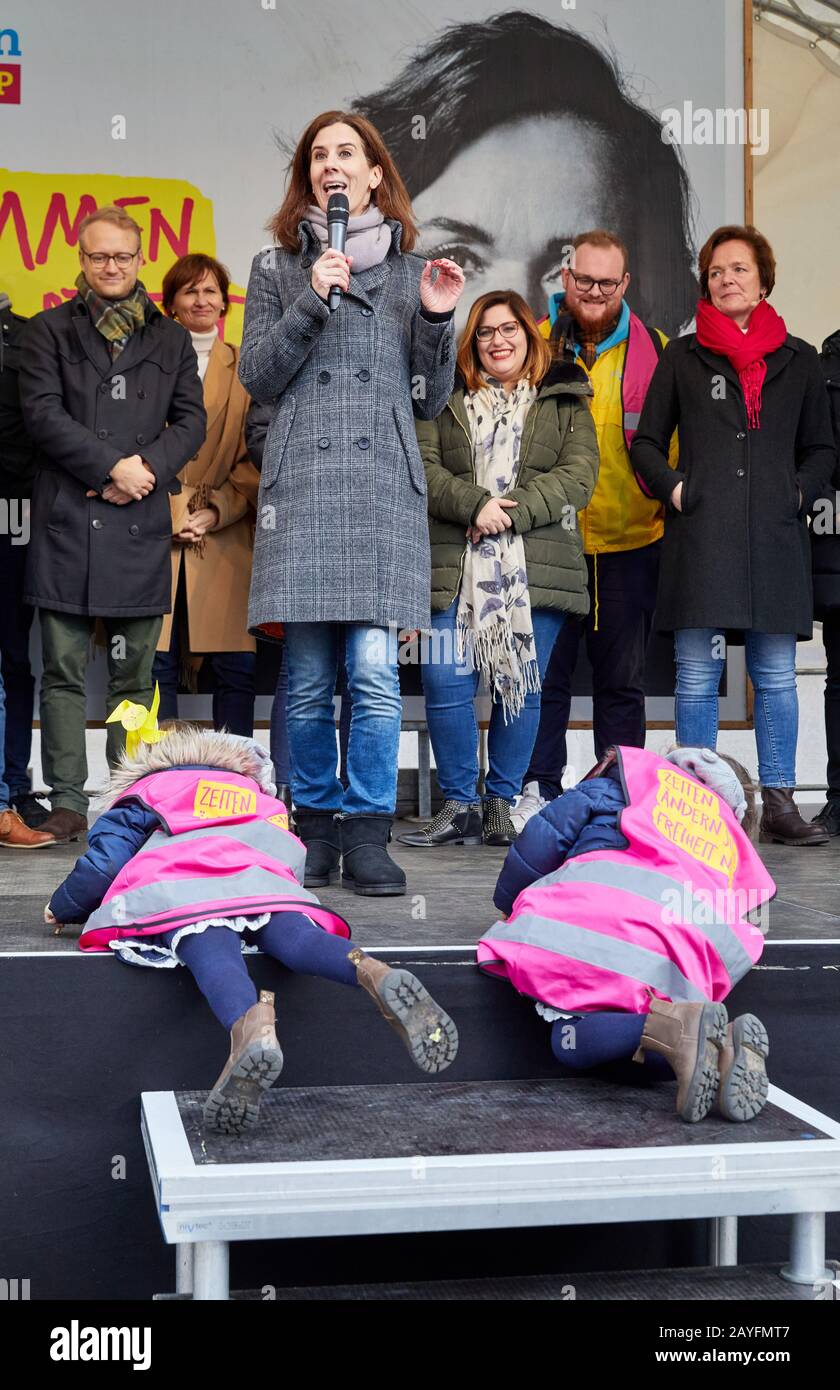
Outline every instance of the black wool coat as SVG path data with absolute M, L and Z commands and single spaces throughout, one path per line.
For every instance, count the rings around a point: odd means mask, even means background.
M 804 641 L 812 632 L 812 602 L 807 514 L 830 481 L 835 462 L 830 417 L 823 377 L 815 348 L 789 334 L 781 347 L 767 356 L 759 429 L 748 430 L 744 399 L 738 376 L 728 359 L 710 352 L 691 334 L 671 341 L 665 348 L 651 381 L 631 451 L 632 466 L 654 496 L 667 505 L 655 625 L 664 631 L 699 627 L 796 635 Z M 673 429 L 679 429 L 680 467 L 672 471 L 666 462 Z M 681 513 L 669 501 L 680 480 L 684 483 Z
M 77 297 L 59 307 L 39 313 L 25 327 L 20 363 L 20 394 L 25 424 L 37 450 L 24 599 L 36 607 L 92 616 L 150 616 L 169 612 L 171 593 L 171 521 L 169 493 L 181 491 L 176 474 L 200 449 L 206 430 L 203 390 L 189 333 L 150 304 L 146 321 L 113 362 L 106 339 L 96 330 L 84 301 Z M 117 460 L 138 453 L 156 474 L 156 488 L 142 500 L 121 506 L 106 502 L 100 495 Z
M 814 616 L 820 620 L 832 613 L 840 612 L 840 524 L 838 520 L 838 492 L 840 488 L 840 463 L 838 461 L 825 502 L 826 506 L 816 508 L 811 528 L 811 537 L 813 572 Z M 840 460 L 840 330 L 824 341 L 820 358 L 829 400 L 836 451 Z

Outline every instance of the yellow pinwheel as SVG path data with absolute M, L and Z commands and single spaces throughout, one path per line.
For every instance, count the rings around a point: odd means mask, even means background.
M 166 737 L 166 732 L 158 729 L 157 716 L 160 700 L 159 687 L 156 682 L 152 704 L 149 709 L 139 703 L 123 700 L 106 719 L 105 723 L 120 722 L 126 731 L 126 750 L 130 758 L 136 756 L 142 743 L 154 745 Z

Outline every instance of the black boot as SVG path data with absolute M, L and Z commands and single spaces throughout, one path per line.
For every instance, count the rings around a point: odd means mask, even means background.
M 480 845 L 482 841 L 482 824 L 479 806 L 448 799 L 434 818 L 419 830 L 401 835 L 397 837 L 399 843 L 414 847 L 434 847 L 447 844 Z
M 830 798 L 826 804 L 813 819 L 811 823 L 819 826 L 831 837 L 840 836 L 840 801 Z
M 385 814 L 343 816 L 339 821 L 342 861 L 342 885 L 360 895 L 369 896 L 403 895 L 406 891 L 406 879 L 404 873 L 388 854 L 387 849 L 393 818 Z
M 284 804 L 289 820 L 289 829 L 295 831 L 295 821 L 292 808 L 292 797 L 290 785 L 285 784 L 278 784 L 276 790 L 276 798 Z
M 304 887 L 324 887 L 337 880 L 341 853 L 341 845 L 337 820 L 338 811 L 313 811 L 298 807 L 295 813 L 296 833 L 306 846 L 307 850 Z
M 511 804 L 506 799 L 499 797 L 486 797 L 483 806 L 483 836 L 485 845 L 508 846 L 515 840 L 517 833 L 510 816 Z

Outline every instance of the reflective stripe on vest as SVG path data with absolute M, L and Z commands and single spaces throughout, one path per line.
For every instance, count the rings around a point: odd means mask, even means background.
M 664 873 L 629 862 L 617 862 L 606 860 L 578 863 L 573 858 L 558 870 L 535 882 L 531 888 L 547 886 L 563 881 L 617 888 L 666 907 L 668 894 L 676 894 L 681 908 L 684 903 L 690 908 L 689 924 L 710 941 L 725 967 L 733 985 L 746 975 L 752 966 L 751 959 L 730 926 L 723 920 L 703 922 L 709 908 L 708 901 L 693 893 L 689 884 Z
M 655 951 L 599 933 L 578 925 L 530 914 L 522 914 L 506 922 L 497 922 L 482 938 L 483 944 L 498 940 L 536 947 L 602 969 L 626 976 L 658 991 L 674 1002 L 706 1002 L 706 995 L 688 980 L 674 963 Z
M 84 933 L 112 926 L 124 926 L 128 923 L 143 924 L 159 914 L 157 925 L 164 925 L 171 917 L 173 924 L 184 917 L 185 911 L 197 908 L 203 903 L 227 899 L 237 904 L 237 913 L 264 910 L 263 904 L 249 900 L 264 899 L 265 905 L 298 901 L 318 905 L 318 897 L 296 883 L 286 880 L 267 869 L 255 865 L 243 872 L 215 877 L 172 879 L 117 893 L 90 916 L 84 928 Z
M 177 836 L 172 836 L 167 831 L 156 830 L 136 853 L 141 855 L 149 851 L 161 849 L 168 845 L 180 845 L 200 839 L 224 837 L 232 839 L 264 853 L 288 866 L 297 877 L 302 877 L 306 856 L 306 849 L 280 827 L 274 826 L 265 821 L 255 820 L 239 824 L 213 824 L 190 831 L 179 832 Z

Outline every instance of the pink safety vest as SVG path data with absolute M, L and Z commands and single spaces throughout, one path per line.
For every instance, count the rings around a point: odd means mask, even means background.
M 114 804 L 137 800 L 156 814 L 162 824 L 115 877 L 100 906 L 89 918 L 78 943 L 83 950 L 106 951 L 111 941 L 150 935 L 213 916 L 255 915 L 267 912 L 302 911 L 327 931 L 349 938 L 351 930 L 341 917 L 318 904 L 318 899 L 301 886 L 307 850 L 301 841 L 288 831 L 288 817 L 281 803 L 263 793 L 252 779 L 222 770 L 177 768 L 151 774 L 137 782 Z
M 639 748 L 621 747 L 616 750 L 628 804 L 618 819 L 629 848 L 592 851 L 573 858 L 517 895 L 509 920 L 497 922 L 478 943 L 477 963 L 489 973 L 508 978 L 520 993 L 569 1012 L 617 1011 L 648 1012 L 649 992 L 672 1002 L 721 1001 L 760 957 L 764 942 L 762 932 L 745 917 L 775 895 L 775 884 L 729 806 L 710 790 L 662 758 Z
M 630 311 L 629 331 L 621 387 L 623 430 L 628 453 L 634 438 L 650 382 L 660 358 L 651 339 L 650 333 L 638 316 Z M 637 472 L 635 476 L 641 490 L 649 497 L 654 496 Z

